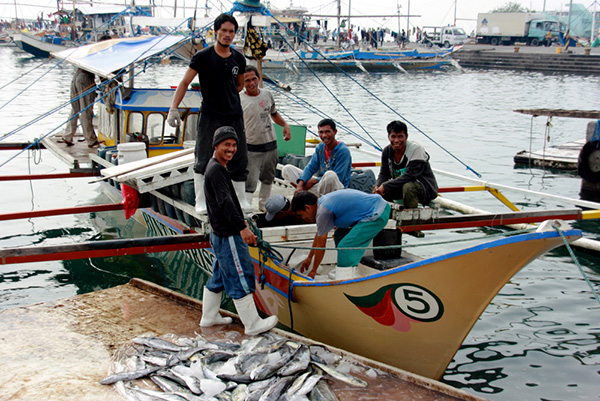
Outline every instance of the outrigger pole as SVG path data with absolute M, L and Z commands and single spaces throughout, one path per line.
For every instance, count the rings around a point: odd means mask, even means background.
M 124 239 L 84 242 L 85 243 L 50 246 L 40 246 L 0 249 L 0 265 L 59 260 L 67 260 L 117 256 L 121 256 L 193 249 L 209 248 L 210 244 L 207 236 L 195 233 L 191 234 L 133 239 Z

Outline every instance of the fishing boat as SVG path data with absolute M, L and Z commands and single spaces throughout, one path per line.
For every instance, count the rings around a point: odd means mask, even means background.
M 403 250 L 394 258 L 378 256 L 374 249 L 367 251 L 354 278 L 340 281 L 330 279 L 328 274 L 335 266 L 336 251 L 330 241 L 322 266 L 314 279 L 294 268 L 310 246 L 316 227 L 312 225 L 269 227 L 262 221 L 260 213 L 255 214 L 257 233 L 265 246 L 250 250 L 255 266 L 257 284 L 256 301 L 262 312 L 278 315 L 281 323 L 290 330 L 347 350 L 430 378 L 439 379 L 466 335 L 495 295 L 518 270 L 544 253 L 581 237 L 581 231 L 571 229 L 559 221 L 595 218 L 578 209 L 480 214 L 474 218 L 441 215 L 437 209 L 428 207 L 412 210 L 402 210 L 394 205 L 394 212 L 388 226 L 396 240 L 389 245 L 399 251 L 398 236 L 399 232 L 548 221 L 535 231 L 499 239 L 486 239 L 474 246 L 466 246 L 434 256 L 419 257 Z M 169 249 L 184 249 L 200 271 L 210 274 L 214 256 L 207 239 L 210 228 L 205 216 L 198 215 L 187 194 L 193 192 L 191 148 L 175 152 L 171 152 L 116 166 L 101 152 L 87 156 L 93 163 L 104 167 L 102 181 L 106 181 L 108 193 L 119 203 L 124 200 L 118 187 L 132 187 L 143 199 L 136 217 L 167 243 L 169 237 L 176 236 L 179 242 Z M 114 63 L 101 51 L 89 55 L 85 48 L 80 55 L 68 58 L 79 67 L 109 78 L 125 66 L 141 60 L 140 54 L 132 54 Z M 160 145 L 166 146 L 164 118 L 167 110 L 153 103 L 133 104 L 130 110 L 117 101 L 114 105 L 122 105 L 124 114 L 116 113 L 109 126 L 126 127 L 134 112 L 144 115 L 141 134 L 148 135 L 150 112 L 158 112 L 163 119 L 158 126 Z M 80 251 L 62 245 L 60 249 L 34 249 L 2 250 L 3 263 L 75 258 L 80 257 Z M 87 244 L 97 256 L 117 252 L 111 244 Z M 132 241 L 130 252 L 153 252 L 157 249 Z M 184 43 L 174 39 L 171 43 L 165 38 L 163 52 Z M 132 131 L 116 130 L 112 138 L 116 141 Z M 267 243 L 281 254 L 265 253 Z M 287 194 L 292 189 L 282 183 L 280 191 Z M 464 191 L 469 189 L 443 188 L 439 191 Z M 173 92 L 151 94 L 170 98 Z M 194 112 L 191 99 L 185 107 Z M 64 150 L 48 145 L 51 150 Z
M 18 48 L 37 57 L 49 57 L 50 53 L 63 50 L 69 47 L 62 44 L 63 42 L 61 38 L 53 35 L 45 35 L 41 37 L 24 31 L 16 31 L 10 35 L 13 42 Z

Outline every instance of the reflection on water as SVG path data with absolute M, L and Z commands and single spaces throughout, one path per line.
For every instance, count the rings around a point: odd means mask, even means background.
M 545 119 L 533 119 L 511 111 L 520 108 L 600 109 L 600 81 L 593 77 L 502 71 L 469 71 L 465 73 L 353 74 L 353 78 L 415 126 L 409 126 L 409 139 L 423 144 L 431 157 L 433 167 L 476 178 L 449 155 L 448 151 L 482 175 L 485 181 L 577 199 L 582 182 L 577 176 L 549 170 L 513 167 L 513 155 L 522 150 L 543 148 Z M 567 251 L 560 248 L 526 266 L 499 292 L 465 340 L 443 377 L 444 382 L 495 400 L 598 400 L 598 374 L 600 370 L 600 308 Z M 170 252 L 157 254 L 9 265 L 0 268 L 0 309 L 56 299 L 125 283 L 132 277 L 141 277 L 200 299 L 207 274 L 197 265 L 210 266 L 210 259 L 199 260 L 196 253 Z M 22 95 L 3 105 L 54 65 L 54 61 L 33 59 L 9 48 L 0 48 L 0 61 L 4 67 L 0 87 L 42 63 L 41 67 L 0 91 L 1 136 L 67 100 L 73 66 L 57 66 L 33 86 L 33 95 Z M 272 70 L 273 77 L 291 85 L 294 93 L 364 137 L 363 127 L 382 147 L 387 143 L 385 124 L 399 117 L 342 74 L 325 74 L 320 77 L 363 126 L 358 126 L 332 96 L 308 73 L 297 75 Z M 0 247 L 57 244 L 148 235 L 148 228 L 115 212 L 0 222 Z M 110 203 L 99 184 L 89 185 L 85 179 L 0 182 L 4 213 Z M 0 175 L 44 174 L 68 171 L 62 163 L 43 151 L 41 163 L 26 153 L 0 169 Z M 177 86 L 187 66 L 175 62 L 153 68 L 136 79 L 136 86 Z M 423 240 L 405 236 L 406 245 L 422 245 L 428 242 L 453 241 L 495 234 L 501 229 L 478 228 L 428 233 Z M 549 146 L 584 137 L 587 120 L 557 118 L 552 121 Z M 10 142 L 32 140 L 62 125 L 70 113 L 67 107 L 11 137 Z M 319 118 L 282 93 L 274 94 L 280 110 L 289 121 L 307 124 L 314 131 Z M 489 194 L 466 192 L 444 194 L 448 198 L 494 212 L 507 212 L 507 208 Z M 572 207 L 554 199 L 541 200 L 530 194 L 506 192 L 507 197 L 521 209 Z M 583 269 L 597 290 L 600 284 L 600 257 L 576 252 Z M 579 221 L 573 225 L 586 231 L 586 238 L 600 239 L 600 227 L 596 221 Z M 455 249 L 456 244 L 409 249 L 424 256 Z M 440 186 L 465 185 L 462 181 L 438 175 Z M 338 138 L 350 143 L 358 140 L 340 128 Z M 0 151 L 0 164 L 14 155 L 14 151 Z M 371 160 L 371 156 L 359 155 L 356 160 Z

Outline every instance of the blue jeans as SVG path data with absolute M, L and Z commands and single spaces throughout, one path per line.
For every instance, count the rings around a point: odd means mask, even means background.
M 248 246 L 243 241 L 241 236 L 237 235 L 226 237 L 220 237 L 211 232 L 210 237 L 211 246 L 216 256 L 212 266 L 213 274 L 206 284 L 206 288 L 215 293 L 219 293 L 224 290 L 228 296 L 234 299 L 239 299 L 255 292 L 255 278 L 253 261 L 249 253 Z

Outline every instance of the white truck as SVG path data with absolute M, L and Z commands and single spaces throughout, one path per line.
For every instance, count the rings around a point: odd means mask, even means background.
M 467 40 L 467 36 L 463 28 L 452 26 L 424 26 L 422 30 L 422 43 L 427 45 L 430 47 L 437 45 L 441 47 L 449 47 L 457 45 L 463 45 Z
M 537 46 L 544 44 L 548 45 L 558 40 L 560 28 L 559 21 L 548 19 L 544 14 L 512 12 L 514 13 L 482 13 L 478 14 L 477 25 L 477 42 L 482 44 L 499 45 L 512 45 L 516 42 L 522 42 L 528 45 Z M 547 33 L 552 30 L 552 37 L 548 42 Z

